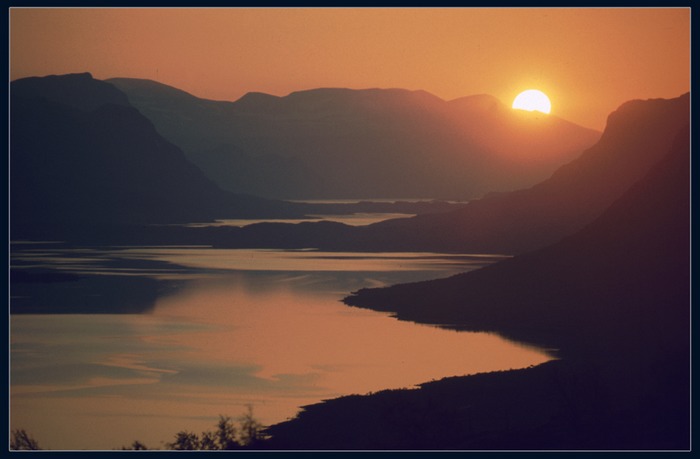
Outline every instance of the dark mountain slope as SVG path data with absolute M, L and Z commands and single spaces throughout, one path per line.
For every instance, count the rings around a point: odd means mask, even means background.
M 250 197 L 238 196 L 221 190 L 186 159 L 180 150 L 159 135 L 148 120 L 126 102 L 126 98 L 111 85 L 82 74 L 21 80 L 11 83 L 10 169 L 11 189 L 11 230 L 13 239 L 44 237 L 54 239 L 113 226 L 198 221 L 237 216 L 282 216 L 293 213 L 285 204 Z
M 153 121 L 159 132 L 182 148 L 186 155 L 223 188 L 282 198 L 460 198 L 475 197 L 494 190 L 514 189 L 535 183 L 547 177 L 555 168 L 576 156 L 598 139 L 599 133 L 551 116 L 535 117 L 519 114 L 489 96 L 446 102 L 426 92 L 397 89 L 359 89 L 325 88 L 296 92 L 282 98 L 251 92 L 235 102 L 218 102 L 200 99 L 181 91 L 152 81 L 119 78 L 107 80 L 128 94 L 132 104 Z
M 689 133 L 687 129 L 680 134 L 670 154 L 642 180 L 637 183 L 598 219 L 578 233 L 552 246 L 507 260 L 479 270 L 445 279 L 378 289 L 363 290 L 345 300 L 349 304 L 396 312 L 399 318 L 439 324 L 450 324 L 469 329 L 499 331 L 515 338 L 562 349 L 563 355 L 583 356 L 594 353 L 596 358 L 621 352 L 631 355 L 653 349 L 688 349 L 690 268 L 689 157 Z
M 390 449 L 539 450 L 690 450 L 690 361 L 689 130 L 682 130 L 668 155 L 600 217 L 577 234 L 550 247 L 452 278 L 362 291 L 345 300 L 352 305 L 394 312 L 402 319 L 444 324 L 468 330 L 494 330 L 516 338 L 559 348 L 562 359 L 527 369 L 446 379 L 421 385 L 421 389 L 386 391 L 366 396 L 349 396 L 306 407 L 296 419 L 269 427 L 271 449 Z
M 609 116 L 607 127 L 598 143 L 584 152 L 580 157 L 561 167 L 548 179 L 531 188 L 487 197 L 472 202 L 464 208 L 451 213 L 431 216 L 420 216 L 413 219 L 382 222 L 368 228 L 365 238 L 369 244 L 400 250 L 403 246 L 418 249 L 476 252 L 522 253 L 557 241 L 562 237 L 573 233 L 595 218 L 616 199 L 649 170 L 669 148 L 678 131 L 689 122 L 689 94 L 668 100 L 630 101 Z

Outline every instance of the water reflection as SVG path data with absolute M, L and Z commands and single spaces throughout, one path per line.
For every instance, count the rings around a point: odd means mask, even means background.
M 11 426 L 26 428 L 47 446 L 55 449 L 115 448 L 137 439 L 155 447 L 183 428 L 197 432 L 212 428 L 219 414 L 239 415 L 250 402 L 258 418 L 268 425 L 293 416 L 301 406 L 341 395 L 409 386 L 441 377 L 529 366 L 549 359 L 542 353 L 484 333 L 461 333 L 392 320 L 385 314 L 344 306 L 339 300 L 350 291 L 365 286 L 444 276 L 490 262 L 488 257 L 444 257 L 437 254 L 325 254 L 316 252 L 240 251 L 172 247 L 154 248 L 101 249 L 65 257 L 43 251 L 44 256 L 62 258 L 61 269 L 80 273 L 93 272 L 87 266 L 100 267 L 103 276 L 115 275 L 108 265 L 123 267 L 130 259 L 158 281 L 178 280 L 177 288 L 160 292 L 149 314 L 55 315 L 15 315 L 11 317 Z M 33 257 L 32 266 L 43 267 L 41 257 Z M 151 271 L 151 262 L 161 264 L 158 272 Z
M 241 227 L 263 222 L 270 223 L 288 223 L 293 224 L 307 222 L 316 222 L 322 220 L 341 223 L 353 226 L 361 226 L 368 225 L 390 219 L 411 217 L 415 214 L 393 213 L 361 213 L 334 215 L 329 214 L 309 215 L 309 218 L 295 219 L 221 219 L 214 222 L 192 223 L 184 225 L 188 227 L 207 227 L 230 226 Z

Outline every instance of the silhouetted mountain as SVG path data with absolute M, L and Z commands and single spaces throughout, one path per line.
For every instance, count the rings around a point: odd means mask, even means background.
M 422 385 L 420 390 L 386 391 L 367 396 L 349 396 L 305 408 L 296 419 L 270 427 L 270 448 L 343 449 L 690 449 L 690 210 L 689 129 L 682 129 L 668 155 L 597 219 L 576 234 L 552 246 L 464 274 L 444 279 L 361 291 L 345 300 L 348 304 L 396 313 L 399 318 L 472 330 L 491 330 L 514 338 L 559 349 L 560 360 L 529 369 L 447 379 Z
M 491 191 L 515 189 L 534 184 L 550 175 L 556 167 L 572 159 L 597 140 L 600 134 L 552 116 L 540 116 L 511 110 L 490 96 L 476 96 L 447 102 L 426 92 L 395 89 L 376 89 L 358 90 L 326 88 L 297 92 L 281 97 L 251 92 L 235 102 L 219 102 L 200 99 L 182 91 L 153 81 L 120 78 L 107 80 L 127 94 L 132 104 L 151 120 L 162 135 L 181 147 L 187 156 L 224 189 L 286 199 L 315 198 L 474 198 Z
M 81 74 L 51 75 L 43 77 L 30 77 L 16 80 L 11 83 L 11 94 L 15 97 L 43 99 L 69 107 L 85 111 L 91 111 L 107 104 L 111 104 L 129 107 L 129 101 L 125 94 L 113 86 L 94 80 L 90 73 L 79 73 Z
M 416 249 L 427 245 L 439 250 L 518 253 L 544 246 L 576 231 L 596 217 L 655 164 L 668 149 L 677 132 L 689 122 L 689 94 L 674 99 L 627 102 L 609 116 L 606 128 L 599 142 L 576 159 L 558 169 L 550 178 L 531 188 L 492 196 L 472 202 L 467 206 L 450 214 L 418 217 L 410 221 L 395 221 L 378 223 L 372 230 L 377 239 L 374 244 L 406 246 Z M 437 244 L 424 241 L 442 241 Z
M 230 217 L 279 217 L 293 214 L 288 204 L 244 196 L 237 196 L 221 190 L 184 157 L 181 151 L 158 134 L 149 120 L 128 104 L 126 97 L 110 84 L 95 80 L 88 74 L 21 79 L 11 83 L 11 141 L 10 145 L 11 213 L 12 238 L 33 237 L 60 238 L 98 227 L 102 230 L 108 226 L 199 221 Z
M 645 175 L 669 148 L 675 136 L 689 121 L 689 94 L 677 98 L 627 102 L 609 116 L 607 127 L 600 140 L 574 160 L 558 169 L 550 178 L 528 189 L 489 195 L 452 212 L 385 221 L 361 228 L 344 229 L 335 236 L 331 233 L 319 234 L 323 229 L 314 229 L 313 238 L 282 224 L 268 230 L 268 238 L 256 233 L 256 227 L 252 226 L 232 235 L 225 245 L 238 246 L 314 247 L 331 250 L 382 250 L 401 251 L 412 250 L 475 253 L 522 253 L 548 245 L 576 232 L 597 217 L 636 181 Z
M 546 248 L 509 259 L 479 270 L 445 279 L 379 289 L 364 290 L 346 300 L 350 304 L 397 312 L 397 317 L 439 324 L 447 323 L 482 330 L 493 330 L 548 346 L 562 347 L 563 351 L 598 348 L 601 354 L 608 353 L 613 340 L 616 348 L 632 350 L 661 344 L 654 339 L 664 339 L 663 348 L 682 347 L 688 345 L 689 295 L 689 133 L 687 129 L 680 134 L 670 154 L 642 180 L 637 183 L 597 219 L 578 233 Z M 630 349 L 624 343 L 633 340 L 635 346 Z

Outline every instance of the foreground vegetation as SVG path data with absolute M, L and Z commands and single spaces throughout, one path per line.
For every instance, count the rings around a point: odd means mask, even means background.
M 38 442 L 29 434 L 23 429 L 16 429 L 11 432 L 10 447 L 11 450 L 40 450 Z
M 252 449 L 258 448 L 267 437 L 263 432 L 263 425 L 254 418 L 252 406 L 248 406 L 247 411 L 236 419 L 237 423 L 229 416 L 220 415 L 215 431 L 209 430 L 198 434 L 194 432 L 184 430 L 175 434 L 174 441 L 165 444 L 165 449 L 172 450 L 229 450 Z M 16 429 L 11 432 L 10 450 L 41 450 L 40 443 L 23 429 Z M 136 439 L 131 445 L 121 447 L 120 450 L 141 450 L 158 449 L 149 447 Z

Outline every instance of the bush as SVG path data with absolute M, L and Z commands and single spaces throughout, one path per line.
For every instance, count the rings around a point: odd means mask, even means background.
M 199 436 L 193 432 L 181 431 L 176 434 L 174 442 L 165 444 L 167 449 L 180 450 L 231 450 L 247 448 L 251 448 L 260 443 L 264 438 L 262 432 L 264 427 L 254 418 L 252 406 L 248 405 L 247 412 L 238 418 L 238 427 L 235 426 L 231 418 L 227 416 L 220 415 L 216 431 L 205 431 Z
M 12 430 L 12 437 L 10 441 L 10 450 L 40 450 L 40 448 L 37 441 L 33 438 L 23 429 Z
M 173 442 L 164 444 L 167 449 L 178 450 L 234 450 L 254 447 L 264 440 L 263 430 L 264 426 L 254 418 L 252 406 L 248 405 L 247 412 L 238 418 L 238 428 L 230 417 L 220 415 L 216 431 L 206 431 L 199 435 L 193 432 L 181 431 L 176 434 Z M 10 443 L 10 450 L 40 450 L 39 443 L 23 429 L 12 430 L 12 437 Z M 145 444 L 135 440 L 130 446 L 121 448 L 121 450 L 148 450 Z

